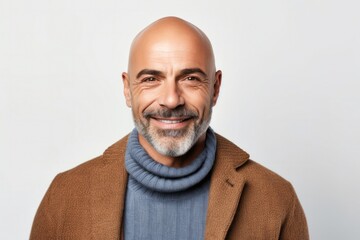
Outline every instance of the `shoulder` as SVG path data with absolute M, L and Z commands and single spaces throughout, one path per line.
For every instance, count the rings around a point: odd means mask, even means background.
M 250 159 L 244 164 L 244 165 L 240 167 L 238 171 L 246 176 L 247 181 L 260 183 L 266 185 L 270 185 L 274 187 L 282 187 L 288 188 L 290 184 L 291 185 L 289 181 L 285 179 L 281 176 L 273 171 L 262 165 Z
M 83 225 L 92 218 L 93 211 L 97 212 L 116 211 L 120 210 L 121 197 L 125 193 L 126 179 L 126 172 L 124 166 L 124 154 L 128 137 L 124 138 L 112 145 L 101 155 L 78 166 L 57 175 L 52 182 L 45 195 L 37 211 L 32 228 L 31 239 L 53 239 L 60 234 L 71 234 L 71 236 L 82 236 L 89 233 L 91 229 L 91 225 Z M 105 213 L 104 217 L 111 216 Z M 80 237 L 73 237 L 77 239 Z
M 240 196 L 238 204 L 230 230 L 229 239 L 238 239 L 239 236 L 248 236 L 252 239 L 262 239 L 266 236 L 266 238 L 287 239 L 309 239 L 306 220 L 303 210 L 291 183 L 273 171 L 250 159 L 250 155 L 230 141 L 218 135 L 217 158 L 216 162 L 218 171 L 216 176 L 219 180 L 215 181 L 223 181 L 231 176 L 233 180 L 232 187 L 241 187 Z
M 246 192 L 257 195 L 263 197 L 269 201 L 273 200 L 273 202 L 278 204 L 282 203 L 281 205 L 289 207 L 296 196 L 294 189 L 291 183 L 278 174 L 256 162 L 252 160 L 248 160 L 245 164 L 238 169 L 238 173 L 244 176 L 246 180 Z
M 73 168 L 58 174 L 53 181 L 51 185 L 56 188 L 63 187 L 68 191 L 72 189 L 78 190 L 85 185 L 89 184 L 94 182 L 94 178 L 101 178 L 103 174 L 107 174 L 113 171 L 120 171 L 123 165 L 128 135 L 127 135 L 106 149 L 103 154 L 98 156 L 79 165 Z
M 246 183 L 246 192 L 260 196 L 257 197 L 266 197 L 267 200 L 273 199 L 277 201 L 281 199 L 289 201 L 294 197 L 295 193 L 291 183 L 273 171 L 250 159 L 250 155 L 229 140 L 217 134 L 218 144 L 218 160 L 222 164 L 230 164 Z

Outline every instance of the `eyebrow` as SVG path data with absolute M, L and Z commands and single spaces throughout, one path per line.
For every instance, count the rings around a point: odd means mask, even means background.
M 198 68 L 186 68 L 181 70 L 179 75 L 181 76 L 196 73 L 198 73 L 202 75 L 206 78 L 207 76 L 205 72 L 202 69 Z M 161 75 L 165 75 L 160 71 L 152 69 L 144 69 L 137 73 L 136 78 L 140 78 L 143 75 Z
M 136 78 L 140 78 L 143 75 L 163 75 L 161 71 L 150 69 L 144 69 L 140 71 L 136 76 Z
M 207 75 L 206 74 L 202 69 L 198 68 L 188 68 L 184 69 L 180 71 L 180 75 L 186 75 L 196 73 L 198 73 L 202 75 L 206 78 L 207 78 Z

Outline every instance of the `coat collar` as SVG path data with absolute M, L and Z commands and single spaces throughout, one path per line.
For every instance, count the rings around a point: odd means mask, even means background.
M 91 190 L 92 233 L 93 239 L 122 239 L 122 232 L 123 216 L 128 175 L 125 168 L 124 161 L 128 136 L 126 136 L 111 146 L 104 152 L 101 167 L 95 170 L 95 175 L 92 179 Z M 245 182 L 245 180 L 241 175 L 237 173 L 237 169 L 245 163 L 249 159 L 249 155 L 234 144 L 216 133 L 217 143 L 217 147 L 216 158 L 212 172 L 209 195 L 209 199 L 205 231 L 205 239 L 225 239 L 228 230 L 237 208 Z
M 236 171 L 249 159 L 249 155 L 234 144 L 221 136 L 217 134 L 217 148 L 216 159 L 211 179 L 210 186 L 208 207 L 205 231 L 205 239 L 225 239 L 230 226 L 237 209 L 246 180 L 242 175 Z

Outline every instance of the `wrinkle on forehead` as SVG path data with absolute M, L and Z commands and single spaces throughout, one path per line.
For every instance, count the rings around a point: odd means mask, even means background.
M 132 65 L 144 58 L 155 52 L 166 55 L 181 53 L 185 54 L 190 53 L 197 54 L 207 60 L 210 68 L 215 70 L 215 64 L 213 52 L 211 44 L 207 37 L 199 28 L 188 22 L 179 18 L 173 17 L 167 17 L 156 21 L 140 32 L 134 39 L 130 50 L 128 72 L 132 67 Z

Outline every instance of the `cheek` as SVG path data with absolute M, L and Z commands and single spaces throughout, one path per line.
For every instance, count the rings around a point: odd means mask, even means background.
M 205 115 L 209 110 L 211 106 L 211 97 L 209 93 L 210 92 L 204 91 L 194 91 L 196 92 L 184 94 L 185 101 L 187 105 L 191 106 L 192 108 L 196 108 L 196 109 L 200 115 Z
M 134 110 L 138 112 L 139 113 L 141 113 L 156 101 L 156 93 L 153 92 L 155 91 L 148 90 L 140 91 L 136 89 L 134 89 L 133 94 L 132 102 Z

